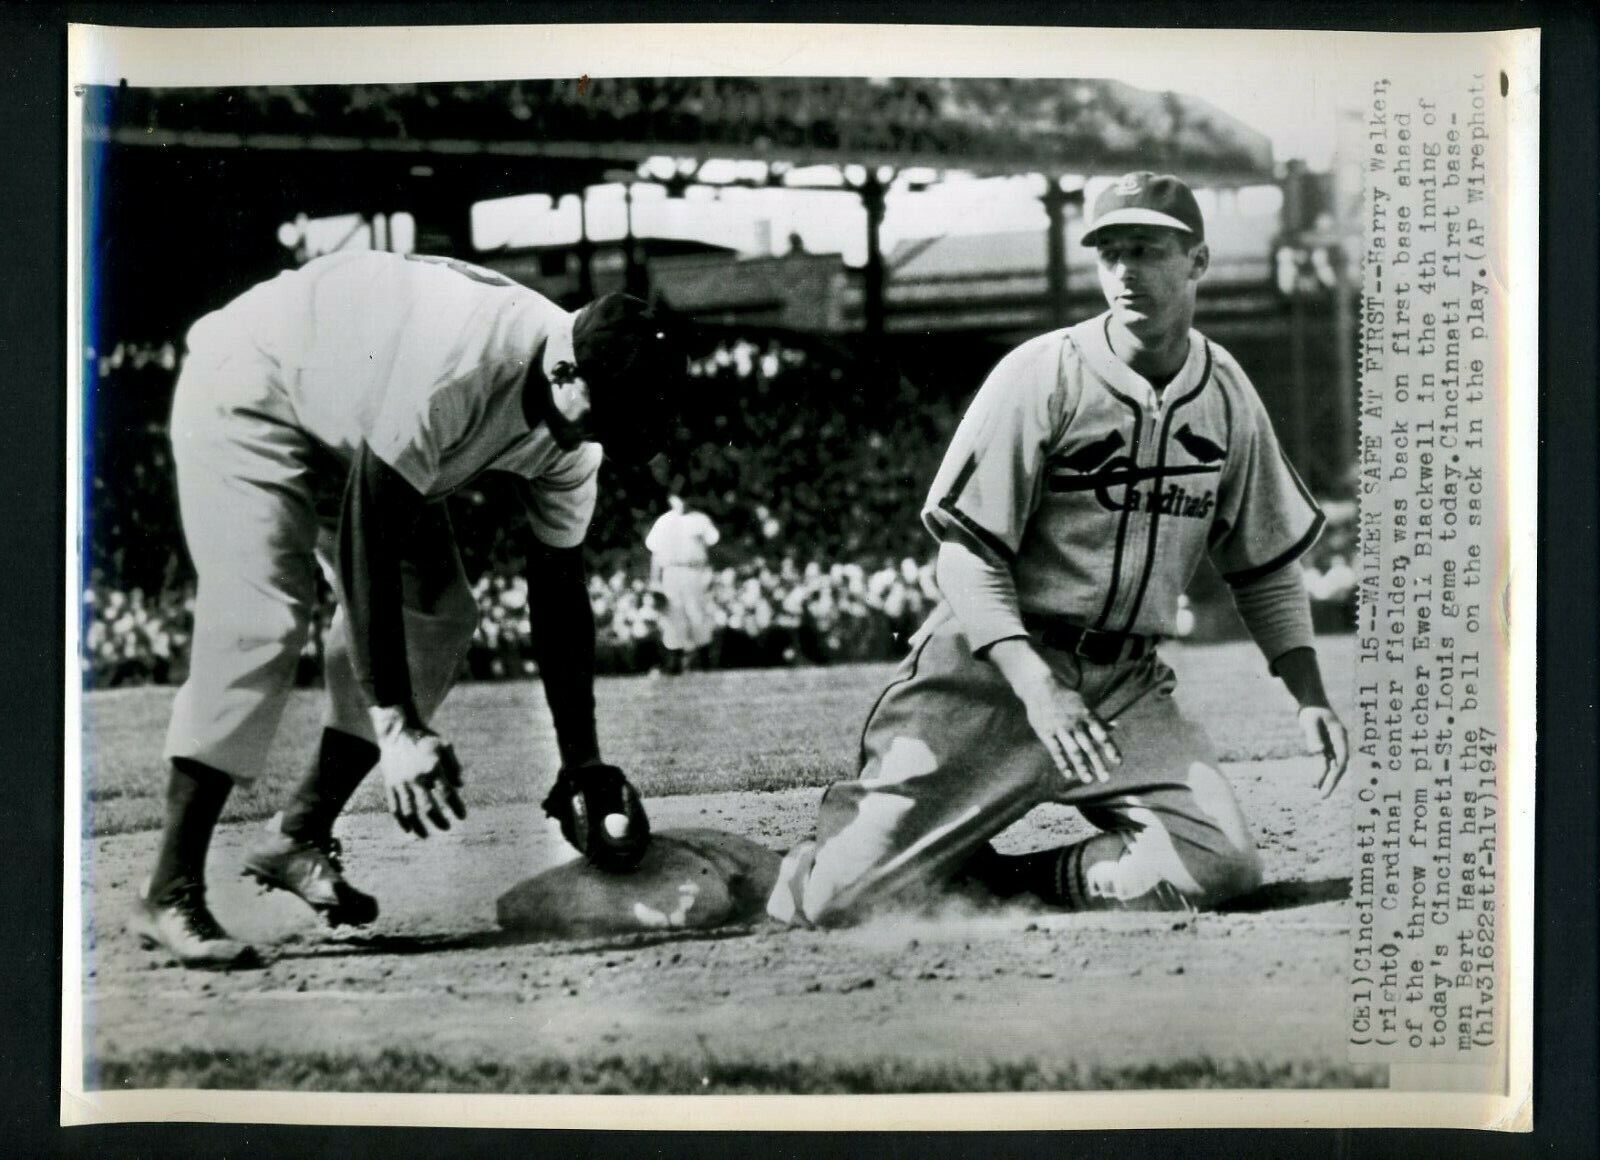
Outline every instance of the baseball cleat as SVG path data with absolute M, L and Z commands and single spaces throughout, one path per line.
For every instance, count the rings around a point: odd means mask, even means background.
M 355 888 L 344 878 L 340 843 L 330 835 L 322 840 L 301 840 L 282 834 L 280 814 L 267 823 L 268 837 L 245 857 L 242 873 L 266 890 L 281 889 L 297 896 L 321 916 L 330 926 L 365 925 L 377 919 L 379 908 L 376 898 Z
M 141 890 L 129 927 L 146 949 L 164 950 L 181 966 L 200 969 L 240 969 L 261 967 L 262 962 L 255 948 L 228 935 L 206 906 L 204 885 L 185 882 L 160 901 L 153 901 Z

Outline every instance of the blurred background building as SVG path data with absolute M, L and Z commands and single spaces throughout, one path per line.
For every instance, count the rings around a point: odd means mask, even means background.
M 1090 252 L 1078 244 L 1084 203 L 1105 179 L 1137 167 L 1180 173 L 1200 192 L 1213 256 L 1196 323 L 1232 350 L 1255 381 L 1295 462 L 1334 519 L 1308 570 L 1324 627 L 1347 622 L 1356 385 L 1354 323 L 1360 178 L 1342 147 L 1323 171 L 1276 157 L 1266 136 L 1200 99 L 1102 80 L 626 79 L 508 83 L 94 91 L 85 128 L 86 679 L 98 685 L 181 676 L 191 576 L 178 528 L 164 424 L 187 325 L 260 279 L 322 253 L 353 246 L 448 254 L 495 268 L 571 307 L 613 288 L 648 296 L 693 324 L 699 391 L 663 473 L 607 482 L 591 539 L 603 649 L 612 668 L 650 668 L 655 628 L 640 542 L 669 487 L 693 494 L 726 532 L 715 595 L 727 664 L 890 656 L 934 593 L 916 512 L 952 427 L 989 368 L 1020 340 L 1103 310 Z M 519 540 L 491 483 L 452 502 L 486 617 L 470 666 L 482 677 L 524 673 L 527 608 L 518 605 Z M 1214 576 L 1191 593 L 1199 635 L 1237 630 Z

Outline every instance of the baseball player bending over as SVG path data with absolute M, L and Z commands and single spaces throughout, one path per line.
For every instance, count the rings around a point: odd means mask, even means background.
M 581 548 L 593 511 L 601 452 L 628 461 L 650 457 L 683 365 L 644 302 L 608 294 L 574 314 L 491 271 L 453 260 L 363 251 L 327 256 L 259 285 L 192 327 L 171 421 L 184 532 L 198 573 L 191 674 L 177 697 L 165 746 L 171 766 L 162 844 L 131 924 L 142 941 L 188 966 L 235 967 L 259 961 L 254 949 L 228 936 L 206 906 L 204 868 L 211 836 L 232 786 L 258 776 L 280 719 L 313 611 L 319 564 L 339 601 L 327 639 L 325 727 L 315 763 L 245 863 L 247 875 L 297 895 L 334 924 L 371 922 L 378 903 L 345 881 L 331 826 L 369 770 L 380 768 L 395 821 L 419 839 L 463 816 L 461 769 L 449 743 L 428 726 L 468 648 L 478 618 L 443 499 L 487 470 L 516 476 L 537 545 L 527 565 L 535 651 L 558 737 L 562 768 L 545 807 L 571 842 L 602 866 L 626 867 L 642 856 L 650 831 L 637 795 L 621 771 L 601 762 L 594 717 L 594 631 Z
M 1207 907 L 1255 888 L 1262 872 L 1252 838 L 1203 728 L 1183 716 L 1172 698 L 1175 677 L 1156 650 L 1204 553 L 1231 584 L 1235 603 L 1270 667 L 1296 698 L 1307 744 L 1327 755 L 1318 786 L 1330 794 L 1346 769 L 1347 737 L 1323 690 L 1299 559 L 1319 535 L 1324 518 L 1283 456 L 1266 412 L 1247 377 L 1226 351 L 1191 328 L 1197 284 L 1209 265 L 1202 218 L 1192 192 L 1177 177 L 1129 173 L 1097 198 L 1084 243 L 1096 248 L 1107 313 L 1024 343 L 999 362 L 958 427 L 922 513 L 939 546 L 937 573 L 943 600 L 912 640 L 913 649 L 868 716 L 858 779 L 833 785 L 822 800 L 816 838 L 789 853 L 767 908 L 780 921 L 843 923 L 910 888 L 968 876 L 1004 895 L 1031 893 L 1066 909 Z M 1066 848 L 1003 857 L 987 841 L 1045 800 L 1075 805 L 1102 832 Z

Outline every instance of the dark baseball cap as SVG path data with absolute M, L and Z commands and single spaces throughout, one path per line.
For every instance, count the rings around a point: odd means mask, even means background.
M 578 311 L 573 324 L 574 363 L 589 388 L 595 437 L 611 458 L 634 463 L 649 459 L 665 446 L 676 420 L 687 369 L 686 353 L 668 320 L 644 301 L 619 292 L 602 296 Z
M 1163 227 L 1190 233 L 1197 240 L 1204 240 L 1204 223 L 1198 204 L 1189 186 L 1176 176 L 1137 171 L 1125 175 L 1101 192 L 1093 204 L 1089 227 L 1081 239 L 1084 246 L 1098 245 L 1097 233 L 1102 229 L 1119 225 L 1142 225 Z

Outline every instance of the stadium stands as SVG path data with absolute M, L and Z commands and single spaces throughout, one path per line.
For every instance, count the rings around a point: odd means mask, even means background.
M 706 660 L 723 668 L 893 658 L 935 598 L 930 545 L 916 515 L 962 400 L 931 396 L 902 381 L 899 392 L 857 390 L 849 362 L 824 348 L 733 340 L 707 350 L 693 365 L 701 405 L 679 425 L 665 479 L 646 472 L 622 480 L 608 468 L 590 539 L 591 592 L 602 672 L 649 672 L 659 664 L 659 599 L 648 590 L 642 538 L 671 488 L 694 496 L 724 532 L 711 595 L 718 632 Z M 89 426 L 82 667 L 87 687 L 176 682 L 185 674 L 193 575 L 182 552 L 164 417 L 177 361 L 171 346 L 92 353 L 87 369 L 97 421 Z M 516 508 L 492 483 L 453 499 L 452 514 L 483 617 L 465 668 L 474 679 L 514 678 L 534 674 Z M 1330 526 L 1307 566 L 1319 624 L 1330 629 L 1349 623 L 1356 507 L 1349 501 L 1329 504 Z M 1195 589 L 1198 634 L 1234 631 L 1220 581 Z M 300 679 L 316 680 L 329 608 L 323 603 L 301 661 Z
M 518 142 L 536 149 L 553 144 L 690 146 L 722 155 L 806 157 L 832 155 L 930 161 L 951 160 L 965 167 L 990 163 L 1001 169 L 1059 164 L 1117 169 L 1136 159 L 1195 172 L 1271 173 L 1270 146 L 1264 136 L 1198 99 L 1173 93 L 1151 93 L 1108 80 L 849 78 L 678 78 L 667 77 L 438 84 L 107 90 L 107 134 L 132 142 L 223 145 L 230 135 L 277 147 L 337 138 L 385 142 Z

